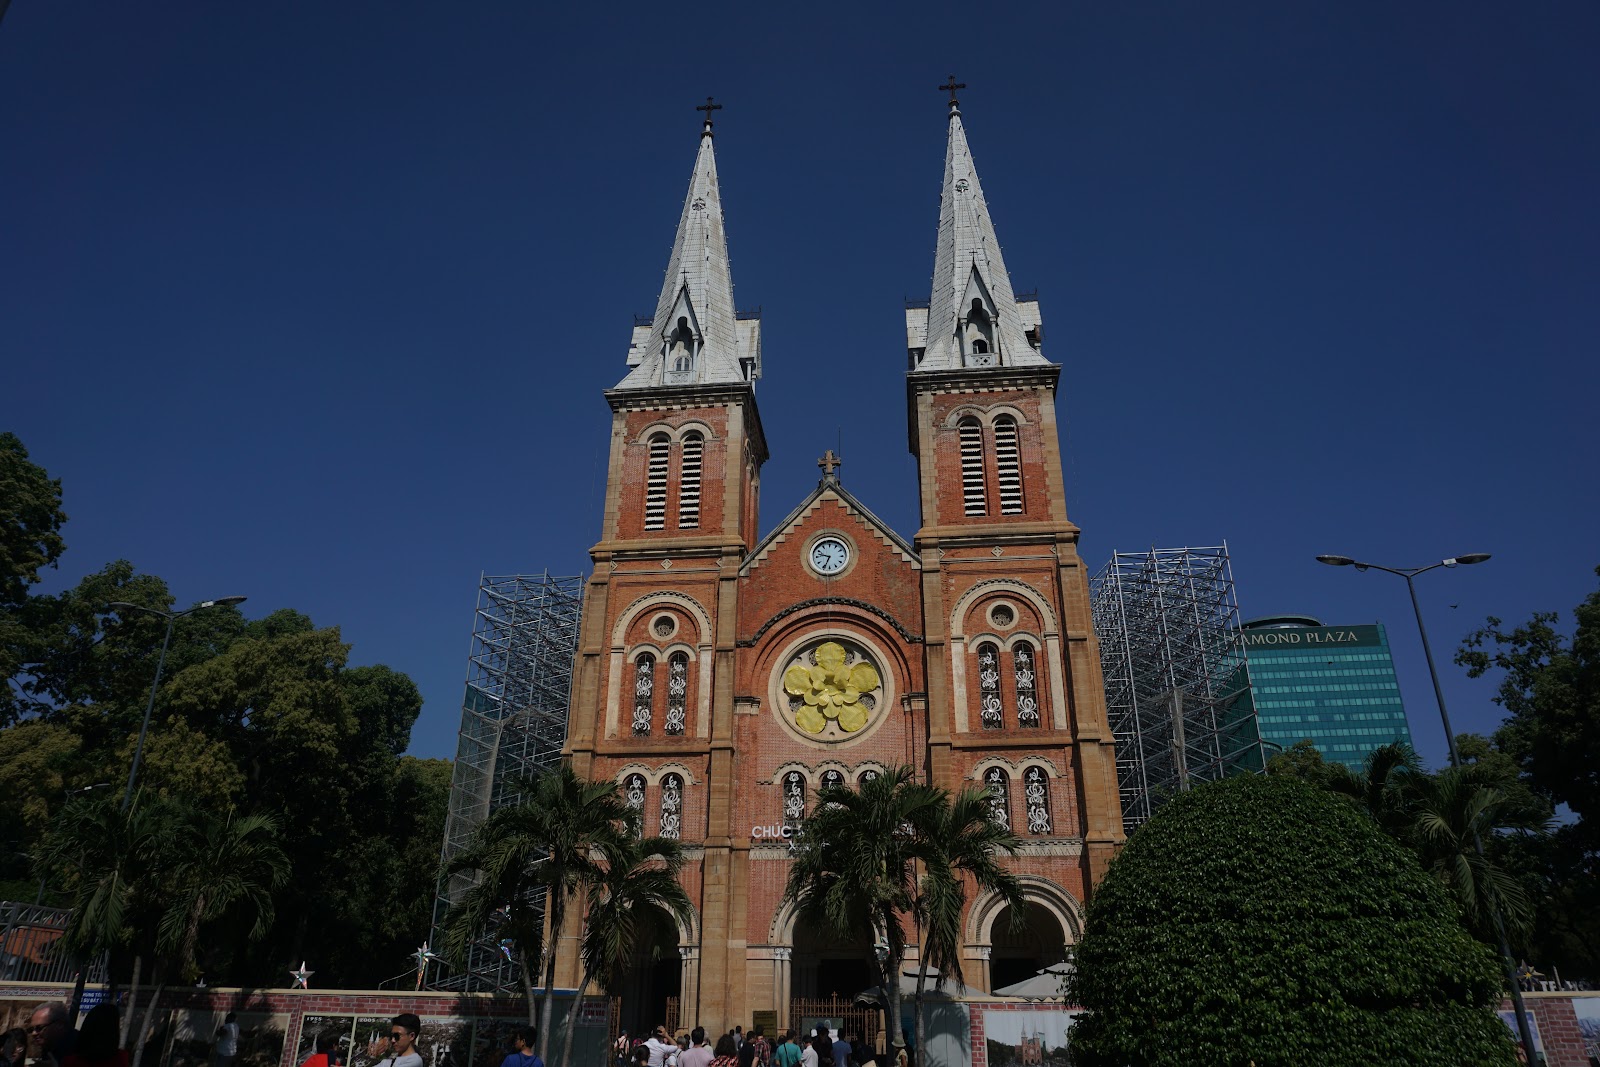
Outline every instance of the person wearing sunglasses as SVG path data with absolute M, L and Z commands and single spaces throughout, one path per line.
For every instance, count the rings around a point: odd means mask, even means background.
M 403 1013 L 393 1018 L 386 1038 L 380 1039 L 374 1052 L 375 1058 L 380 1057 L 373 1067 L 423 1067 L 423 1060 L 416 1046 L 420 1030 L 420 1019 L 414 1013 Z
M 32 1046 L 36 1049 L 35 1062 L 58 1067 L 75 1046 L 77 1033 L 69 1024 L 69 1013 L 65 1004 L 60 1002 L 46 1002 L 38 1005 L 31 1014 L 27 1030 Z

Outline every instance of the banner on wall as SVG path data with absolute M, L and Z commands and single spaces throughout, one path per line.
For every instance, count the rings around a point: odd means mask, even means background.
M 1048 1064 L 1063 1067 L 1070 1062 L 1068 1052 L 1070 1028 L 1081 1010 L 1041 1006 L 1022 1008 L 984 1009 L 982 1023 L 989 1067 L 1043 1067 Z

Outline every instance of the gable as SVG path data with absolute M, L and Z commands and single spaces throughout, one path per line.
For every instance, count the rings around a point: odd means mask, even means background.
M 741 564 L 740 577 L 747 577 L 769 559 L 776 548 L 796 540 L 804 540 L 825 527 L 816 517 L 827 502 L 833 504 L 881 548 L 893 553 L 914 570 L 920 570 L 920 562 L 912 546 L 880 520 L 850 494 L 835 483 L 825 482 L 782 521 L 777 527 L 761 540 Z M 861 549 L 865 555 L 866 547 L 863 543 Z

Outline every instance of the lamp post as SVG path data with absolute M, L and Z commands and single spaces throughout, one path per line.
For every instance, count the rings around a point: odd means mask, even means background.
M 132 611 L 156 616 L 166 620 L 165 633 L 155 674 L 137 740 L 136 749 L 130 771 L 121 810 L 126 811 L 131 805 L 136 780 L 142 759 L 142 752 L 168 648 L 176 620 L 196 611 L 218 606 L 235 605 L 246 600 L 246 596 L 230 596 L 201 602 L 193 607 L 179 612 L 167 612 L 126 602 L 110 602 L 106 609 L 121 612 Z
M 1317 555 L 1317 561 L 1330 566 L 1354 566 L 1358 571 L 1377 570 L 1405 578 L 1412 603 L 1439 712 L 1445 732 L 1452 766 L 1459 769 L 1461 761 L 1414 586 L 1414 577 L 1438 568 L 1452 569 L 1458 566 L 1482 563 L 1491 558 L 1489 553 L 1471 553 L 1442 560 L 1424 567 L 1408 568 L 1392 568 L 1360 561 L 1341 555 Z M 1526 1061 L 1531 1064 L 1542 1062 L 1537 1056 L 1517 975 L 1516 966 L 1511 954 L 1499 908 L 1490 900 L 1489 908 L 1498 941 L 1498 948 L 1507 977 L 1516 1017 L 1518 1032 Z M 1484 856 L 1484 848 L 1478 830 L 1474 825 L 1472 832 L 1475 851 L 1481 860 Z

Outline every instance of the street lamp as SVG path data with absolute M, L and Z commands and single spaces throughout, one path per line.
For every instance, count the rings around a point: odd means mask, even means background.
M 1471 553 L 1445 559 L 1427 566 L 1414 568 L 1393 568 L 1359 561 L 1342 555 L 1318 555 L 1317 562 L 1332 566 L 1353 566 L 1358 571 L 1377 570 L 1403 577 L 1407 583 L 1439 711 L 1445 732 L 1452 767 L 1460 768 L 1461 761 L 1414 586 L 1416 576 L 1441 567 L 1449 569 L 1484 562 L 1491 558 L 1489 553 Z M 1526 1060 L 1530 1064 L 1538 1062 L 1516 971 L 1498 907 L 1490 900 L 1489 908 L 1499 943 L 1498 947 L 1507 976 L 1516 1016 L 1518 1031 Z M 1480 860 L 1485 855 L 1478 829 L 1473 826 L 1473 843 Z
M 142 751 L 156 696 L 166 655 L 176 620 L 196 611 L 219 606 L 240 604 L 246 600 L 246 596 L 229 596 L 201 602 L 193 607 L 179 612 L 167 612 L 126 602 L 112 602 L 107 605 L 107 609 L 121 612 L 132 611 L 153 615 L 166 620 L 165 634 L 145 713 L 142 720 L 133 761 L 131 766 L 121 810 L 125 811 L 130 807 L 137 775 L 142 760 Z

